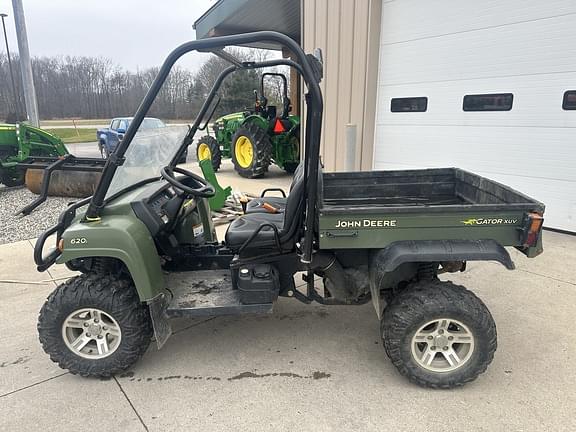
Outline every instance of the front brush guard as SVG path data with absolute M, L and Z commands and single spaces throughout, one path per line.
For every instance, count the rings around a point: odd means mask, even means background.
M 45 271 L 54 264 L 61 254 L 58 244 L 64 231 L 69 227 L 73 219 L 75 218 L 77 209 L 85 205 L 90 201 L 91 197 L 87 198 L 72 204 L 64 211 L 60 214 L 58 223 L 41 234 L 37 240 L 34 247 L 34 260 L 37 266 L 37 270 L 41 272 Z M 54 234 L 56 232 L 56 242 L 55 246 L 51 248 L 47 256 L 43 255 L 44 246 L 48 238 Z

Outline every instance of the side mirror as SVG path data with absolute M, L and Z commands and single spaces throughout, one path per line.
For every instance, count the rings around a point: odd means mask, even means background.
M 127 131 L 123 128 L 118 128 L 117 131 L 117 133 L 122 134 L 123 134 Z

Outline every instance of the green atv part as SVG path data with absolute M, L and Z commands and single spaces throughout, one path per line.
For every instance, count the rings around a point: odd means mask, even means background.
M 227 199 L 231 194 L 232 187 L 228 186 L 224 188 L 219 184 L 210 160 L 209 159 L 199 160 L 199 164 L 203 174 L 204 179 L 215 188 L 216 192 L 214 196 L 208 199 L 209 205 L 211 210 L 219 210 L 223 207 Z

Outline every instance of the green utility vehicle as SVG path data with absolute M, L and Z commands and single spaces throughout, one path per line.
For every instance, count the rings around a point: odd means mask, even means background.
M 323 104 L 319 84 L 322 77 L 321 54 L 307 55 L 290 37 L 274 32 L 259 32 L 187 42 L 171 53 L 163 65 L 115 153 L 109 158 L 94 196 L 67 207 L 56 225 L 43 233 L 35 245 L 34 257 L 40 272 L 58 262 L 83 273 L 61 284 L 47 299 L 39 314 L 38 329 L 43 349 L 63 368 L 80 375 L 106 377 L 131 367 L 146 351 L 153 335 L 160 348 L 171 334 L 169 318 L 270 313 L 279 296 L 307 303 L 357 306 L 372 301 L 379 319 L 384 348 L 398 371 L 419 385 L 436 388 L 450 388 L 470 382 L 487 369 L 496 349 L 496 325 L 483 302 L 462 286 L 438 279 L 440 273 L 465 271 L 467 261 L 493 260 L 512 270 L 515 266 L 504 246 L 513 246 L 530 258 L 542 253 L 541 233 L 544 205 L 503 185 L 457 168 L 322 174 L 319 159 Z M 305 159 L 297 169 L 287 198 L 267 206 L 267 196 L 257 199 L 262 205 L 247 208 L 247 213 L 230 224 L 223 241 L 217 240 L 207 204 L 215 189 L 201 177 L 176 166 L 209 109 L 219 87 L 226 76 L 240 69 L 288 65 L 300 73 L 307 88 Z M 217 80 L 192 127 L 179 132 L 169 127 L 159 135 L 163 151 L 148 155 L 140 148 L 151 143 L 136 133 L 176 60 L 193 49 L 223 56 L 223 48 L 230 45 L 247 45 L 261 42 L 277 43 L 293 53 L 296 58 L 244 63 L 225 56 L 232 64 Z M 306 289 L 296 289 L 295 276 L 303 271 Z M 54 238 L 54 247 L 42 252 L 48 238 Z
M 19 123 L 17 124 L 0 124 L 0 183 L 4 183 L 7 186 L 18 186 L 24 184 L 25 171 L 17 165 L 30 157 L 58 157 L 67 155 L 68 151 L 62 141 L 57 137 L 41 129 L 29 125 L 25 123 Z
M 288 96 L 288 85 L 285 75 L 278 73 L 263 73 L 260 82 L 260 96 L 255 89 L 255 107 L 247 111 L 226 115 L 215 120 L 213 128 L 215 137 L 207 135 L 200 138 L 197 144 L 197 154 L 198 160 L 210 159 L 216 172 L 220 167 L 222 158 L 232 158 L 235 169 L 241 176 L 248 178 L 262 177 L 268 170 L 269 164 L 274 163 L 289 173 L 293 173 L 299 164 L 300 150 L 300 116 L 290 115 L 292 109 L 291 102 Z M 282 108 L 279 114 L 277 106 L 268 104 L 268 99 L 265 95 L 265 79 L 279 79 L 282 84 Z

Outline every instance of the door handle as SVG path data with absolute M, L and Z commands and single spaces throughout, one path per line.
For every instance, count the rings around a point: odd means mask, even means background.
M 356 237 L 358 236 L 358 232 L 357 230 L 353 231 L 347 230 L 339 230 L 335 231 L 326 231 L 325 234 L 326 237 Z

